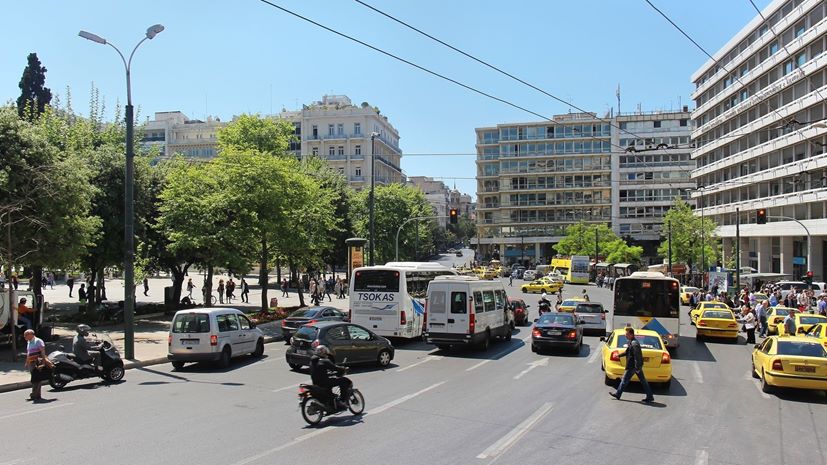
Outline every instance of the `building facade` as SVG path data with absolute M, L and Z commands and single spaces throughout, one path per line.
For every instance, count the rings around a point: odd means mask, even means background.
M 472 196 L 462 193 L 455 188 L 451 189 L 444 182 L 425 176 L 411 176 L 406 178 L 408 183 L 422 191 L 428 201 L 432 207 L 435 215 L 442 217 L 438 219 L 439 225 L 443 228 L 447 226 L 449 213 L 451 209 L 456 209 L 460 217 L 473 219 Z
M 226 124 L 215 118 L 209 118 L 205 121 L 190 118 L 180 111 L 170 111 L 168 112 L 156 112 L 154 120 L 147 121 L 143 128 L 144 133 L 142 143 L 145 147 L 158 149 L 160 156 L 168 156 L 178 153 L 190 158 L 212 158 L 218 154 L 217 131 Z
M 607 224 L 621 237 L 644 247 L 647 262 L 660 262 L 655 256 L 664 215 L 677 197 L 688 199 L 693 184 L 688 176 L 695 163 L 690 158 L 691 120 L 687 110 L 676 112 L 645 112 L 599 118 L 594 113 L 578 113 L 555 116 L 552 121 L 529 123 L 512 123 L 477 129 L 477 228 L 482 257 L 492 257 L 496 251 L 506 263 L 547 264 L 556 253 L 552 246 L 562 239 L 568 226 L 582 221 L 588 224 Z
M 696 87 L 692 97 L 697 105 L 692 115 L 696 125 L 693 135 L 696 147 L 692 154 L 698 165 L 691 175 L 699 188 L 693 195 L 697 200 L 700 213 L 716 222 L 723 241 L 723 265 L 733 260 L 762 272 L 787 274 L 798 280 L 808 269 L 820 280 L 827 275 L 823 258 L 827 233 L 827 153 L 827 127 L 825 123 L 827 86 L 827 24 L 824 0 L 774 0 L 763 12 L 748 24 L 691 77 Z M 769 224 L 757 225 L 756 213 L 759 208 L 767 209 Z M 740 257 L 734 257 L 737 229 L 740 233 Z

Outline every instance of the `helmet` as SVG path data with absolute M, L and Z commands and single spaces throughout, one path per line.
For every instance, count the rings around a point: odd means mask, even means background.
M 77 326 L 76 331 L 79 335 L 80 334 L 84 336 L 87 336 L 91 330 L 91 327 L 85 324 L 81 324 Z
M 331 355 L 331 351 L 330 350 L 327 346 L 323 345 L 320 345 L 315 348 L 315 354 L 321 357 L 327 357 Z
M 546 299 L 547 295 L 545 292 L 543 292 L 541 297 L 542 299 Z

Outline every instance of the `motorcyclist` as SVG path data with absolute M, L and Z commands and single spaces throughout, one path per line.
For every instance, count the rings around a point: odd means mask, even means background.
M 72 347 L 76 362 L 82 365 L 87 364 L 93 367 L 97 367 L 97 360 L 96 356 L 102 345 L 92 345 L 86 339 L 92 328 L 85 324 L 79 324 L 76 329 L 76 334 L 73 339 Z
M 540 315 L 545 312 L 550 312 L 551 310 L 551 302 L 547 299 L 547 295 L 544 291 L 544 293 L 542 293 L 541 297 L 538 303 L 539 311 Z
M 315 385 L 326 389 L 329 398 L 333 397 L 332 388 L 336 386 L 340 387 L 340 394 L 339 398 L 334 399 L 338 407 L 343 408 L 346 404 L 346 400 L 349 395 L 352 383 L 348 378 L 343 376 L 347 369 L 345 367 L 334 364 L 331 360 L 331 351 L 325 345 L 319 345 L 310 360 L 310 371 L 312 383 Z M 335 372 L 334 376 L 331 372 Z

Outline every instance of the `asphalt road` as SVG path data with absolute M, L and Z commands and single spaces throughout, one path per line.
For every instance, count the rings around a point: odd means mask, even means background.
M 687 320 L 674 364 L 674 380 L 669 392 L 656 391 L 656 404 L 642 404 L 642 390 L 633 386 L 620 402 L 609 397 L 600 368 L 598 337 L 587 337 L 580 354 L 534 355 L 527 346 L 528 328 L 517 328 L 511 341 L 493 344 L 488 351 L 439 351 L 421 342 L 397 344 L 396 358 L 388 369 L 359 368 L 350 375 L 367 400 L 366 414 L 358 418 L 343 414 L 325 419 L 320 428 L 306 428 L 298 409 L 297 385 L 310 379 L 306 373 L 290 372 L 283 359 L 284 344 L 268 344 L 265 360 L 240 360 L 226 370 L 196 365 L 179 372 L 166 365 L 128 371 L 124 383 L 108 386 L 93 382 L 75 384 L 59 394 L 44 390 L 48 403 L 28 404 L 23 391 L 0 394 L 0 437 L 4 438 L 0 464 L 277 464 L 525 464 L 555 463 L 560 464 L 825 464 L 827 443 L 827 398 L 824 393 L 789 391 L 773 395 L 764 395 L 749 374 L 749 348 L 742 344 L 697 342 Z M 589 286 L 589 296 L 610 308 L 610 291 Z M 582 286 L 567 286 L 564 296 L 580 295 Z M 535 317 L 537 295 L 525 296 Z M 508 290 L 510 295 L 520 295 L 517 281 Z

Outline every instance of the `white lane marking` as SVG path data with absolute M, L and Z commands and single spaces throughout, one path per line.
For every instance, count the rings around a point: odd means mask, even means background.
M 0 465 L 14 465 L 22 463 L 28 460 L 29 459 L 16 459 L 14 460 L 0 463 Z
M 602 345 L 598 348 L 600 349 L 595 349 L 594 352 L 589 358 L 587 362 L 589 364 L 596 362 L 598 358 L 599 358 L 602 351 Z
M 294 390 L 298 391 L 298 385 L 296 384 L 292 384 L 294 385 L 291 385 L 276 389 L 272 390 L 273 393 L 282 392 L 291 389 L 296 389 Z
M 523 342 L 528 342 L 531 338 L 532 337 L 530 333 L 527 337 L 523 338 L 522 339 Z
M 698 449 L 696 453 L 695 465 L 708 465 L 708 460 L 709 456 L 707 450 L 703 449 Z
M 440 360 L 444 358 L 441 356 L 429 356 L 420 361 L 407 366 L 396 370 L 396 372 L 402 372 L 420 365 L 431 361 Z
M 11 414 L 3 415 L 5 416 L 0 416 L 0 420 L 41 412 L 69 406 L 74 405 L 74 403 L 62 403 L 62 404 L 36 409 L 28 410 Z
M 485 459 L 497 456 L 504 452 L 512 446 L 545 416 L 552 410 L 554 404 L 546 402 L 542 407 L 500 439 L 476 457 L 479 459 Z
M 763 391 L 760 384 L 762 382 L 759 380 L 754 380 L 753 384 L 756 388 L 761 396 L 765 399 L 771 399 L 771 396 Z
M 695 377 L 697 383 L 702 384 L 704 383 L 703 377 L 699 363 L 697 361 L 693 361 L 692 364 L 693 370 Z
M 325 427 L 297 437 L 293 440 L 280 446 L 270 449 L 255 455 L 234 463 L 233 465 L 244 465 L 252 463 L 280 451 L 330 431 L 334 431 L 338 428 Z M 365 413 L 365 415 L 374 415 L 385 411 L 437 387 L 445 383 L 445 381 L 435 384 L 416 392 L 387 403 L 383 405 Z
M 469 372 L 484 365 L 484 364 L 488 363 L 492 361 L 491 359 L 486 359 L 470 367 L 465 370 L 467 372 Z
M 549 362 L 549 358 L 542 358 L 529 363 L 528 362 L 528 367 L 517 375 L 514 376 L 513 379 L 517 380 L 529 372 L 536 368 L 540 366 L 548 366 Z

